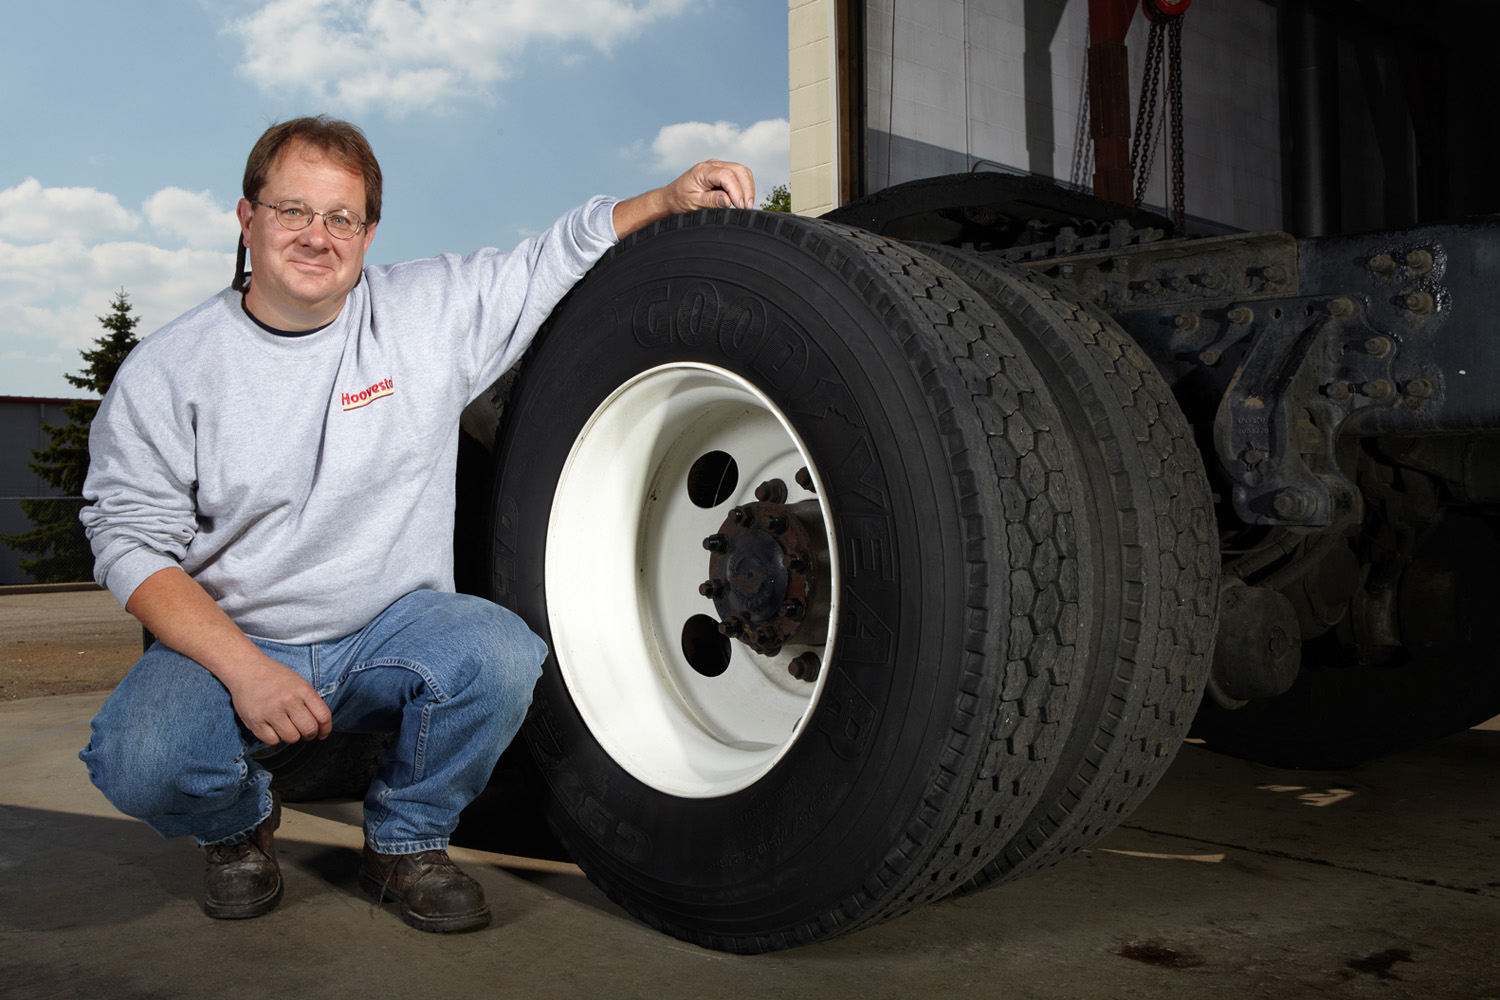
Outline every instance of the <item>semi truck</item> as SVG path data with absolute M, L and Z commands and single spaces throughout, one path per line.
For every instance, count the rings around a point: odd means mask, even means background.
M 607 894 L 648 925 L 708 947 L 753 953 L 820 941 L 950 896 L 993 888 L 1063 860 L 1117 825 L 1150 792 L 1185 739 L 1278 767 L 1341 768 L 1500 714 L 1495 517 L 1500 500 L 1493 325 L 1500 228 L 1470 152 L 1494 147 L 1467 119 L 1486 103 L 1462 75 L 1487 6 L 1360 2 L 792 0 L 794 214 L 724 210 L 665 220 L 614 247 L 558 308 L 520 366 L 468 412 L 456 550 L 461 585 L 519 611 L 551 649 L 522 738 L 525 772 L 560 844 Z M 1220 122 L 1217 161 L 1174 128 L 1161 166 L 1123 162 L 1119 118 L 1147 32 L 1162 34 L 1163 92 L 1176 88 L 1190 114 L 1200 90 L 1235 99 L 1258 78 L 1275 84 L 1265 123 Z M 1228 176 L 1254 143 L 1278 147 L 1277 171 L 1190 216 L 1195 188 L 1155 210 L 1132 189 L 1179 161 Z M 983 99 L 1017 36 L 1027 153 L 984 147 Z M 284 795 L 361 772 L 379 743 L 288 749 L 275 764 Z M 1092 183 L 1062 180 L 1051 165 L 1070 120 L 1098 160 Z M 959 103 L 967 146 L 933 144 L 921 113 L 901 125 L 903 100 L 936 115 Z M 814 94 L 811 127 L 798 120 L 798 74 L 811 66 Z M 1381 109 L 1401 125 L 1355 129 L 1348 108 Z M 823 160 L 798 168 L 798 133 L 821 136 Z M 1051 60 L 1089 70 L 1068 95 Z M 1236 57 L 1270 59 L 1241 73 Z

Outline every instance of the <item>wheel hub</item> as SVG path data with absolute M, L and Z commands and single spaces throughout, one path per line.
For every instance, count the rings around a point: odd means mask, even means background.
M 781 480 L 770 480 L 756 490 L 757 501 L 733 508 L 715 533 L 702 541 L 709 553 L 709 578 L 700 588 L 700 593 L 713 600 L 720 621 L 718 630 L 764 656 L 775 656 L 801 627 L 814 593 L 814 559 L 810 534 L 803 519 L 820 517 L 816 501 L 785 505 L 787 490 Z

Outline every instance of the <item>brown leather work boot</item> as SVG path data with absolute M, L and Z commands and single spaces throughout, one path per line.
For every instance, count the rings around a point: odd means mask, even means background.
M 272 813 L 258 825 L 246 841 L 234 845 L 215 844 L 206 846 L 205 897 L 203 908 L 208 916 L 221 919 L 239 919 L 259 916 L 275 908 L 284 893 L 272 834 L 280 822 L 280 800 L 273 795 Z
M 363 889 L 383 904 L 387 899 L 399 902 L 402 919 L 411 926 L 427 932 L 449 933 L 479 929 L 490 923 L 490 912 L 481 886 L 456 866 L 445 850 L 433 850 L 404 855 L 383 855 L 366 844 L 362 854 L 360 880 Z

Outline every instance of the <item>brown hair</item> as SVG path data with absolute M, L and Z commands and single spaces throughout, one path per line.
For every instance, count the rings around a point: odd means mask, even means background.
M 362 131 L 352 123 L 322 115 L 315 117 L 304 117 L 273 125 L 265 131 L 256 143 L 247 160 L 242 187 L 243 196 L 250 200 L 258 200 L 268 174 L 280 154 L 292 144 L 304 144 L 320 151 L 342 166 L 362 176 L 365 190 L 365 222 L 373 225 L 379 221 L 381 212 L 382 176 L 378 162 Z

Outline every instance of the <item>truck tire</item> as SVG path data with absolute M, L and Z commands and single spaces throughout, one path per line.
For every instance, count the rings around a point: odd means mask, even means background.
M 1099 554 L 1102 566 L 1082 600 L 1100 611 L 1086 645 L 1093 657 L 1085 666 L 1089 689 L 1047 790 L 1010 839 L 964 890 L 980 889 L 1054 863 L 1099 838 L 1133 811 L 1165 772 L 1187 732 L 1204 689 L 1215 635 L 1219 589 L 1219 554 L 1210 491 L 1190 427 L 1152 362 L 1106 314 L 1078 303 L 1065 287 L 1028 269 L 948 247 L 924 246 L 922 250 L 949 267 L 995 307 L 1054 393 L 1070 438 L 1083 457 L 1090 504 L 1081 520 L 1080 543 Z
M 494 599 L 517 610 L 551 647 L 524 736 L 551 795 L 550 821 L 572 856 L 607 894 L 649 925 L 708 947 L 751 953 L 804 944 L 902 913 L 967 881 L 1009 837 L 1015 818 L 1030 813 L 1079 704 L 1077 637 L 1095 628 L 1078 592 L 1099 570 L 1077 536 L 1079 461 L 1034 370 L 989 309 L 959 280 L 896 243 L 824 222 L 761 212 L 708 212 L 661 221 L 613 248 L 557 309 L 523 363 L 499 433 L 493 528 Z M 790 564 L 784 591 L 805 583 L 806 614 L 798 630 L 756 650 L 715 630 L 722 615 L 706 540 L 746 557 L 770 538 L 752 534 L 776 512 L 807 534 L 734 578 L 735 591 Z M 751 617 L 749 633 L 776 632 L 779 619 Z
M 1450 510 L 1432 532 L 1399 582 L 1399 627 L 1405 646 L 1384 662 L 1362 662 L 1355 649 L 1333 632 L 1304 645 L 1298 679 L 1287 692 L 1230 710 L 1206 699 L 1191 730 L 1213 750 L 1276 767 L 1317 770 L 1341 769 L 1466 729 L 1500 714 L 1500 619 L 1494 612 L 1500 601 L 1500 581 L 1494 571 L 1500 548 L 1493 525 L 1487 519 Z

